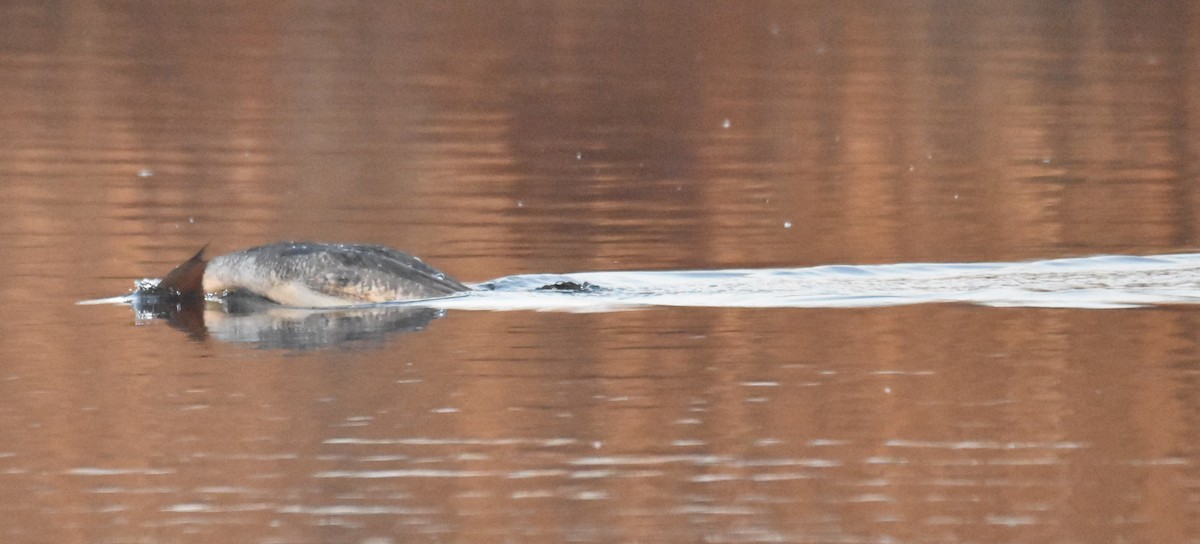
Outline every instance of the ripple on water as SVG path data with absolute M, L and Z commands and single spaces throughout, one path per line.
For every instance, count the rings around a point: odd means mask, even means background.
M 590 312 L 608 311 L 656 305 L 706 307 L 814 308 L 827 307 L 870 307 L 943 302 L 963 302 L 983 305 L 1106 309 L 1161 304 L 1200 304 L 1200 254 L 1144 256 L 1104 256 L 1023 262 L 961 263 L 910 263 L 871 265 L 830 265 L 806 268 L 673 271 L 589 272 L 564 275 L 524 275 L 502 278 L 483 284 L 486 289 L 465 296 L 428 302 L 432 306 L 450 309 L 503 310 L 529 309 Z M 536 291 L 545 282 L 588 284 L 600 287 L 587 293 Z

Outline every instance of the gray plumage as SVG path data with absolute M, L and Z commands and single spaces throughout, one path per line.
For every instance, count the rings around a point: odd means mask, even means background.
M 214 258 L 207 265 L 203 280 L 204 291 L 215 292 L 233 289 L 245 289 L 280 303 L 297 306 L 332 306 L 348 304 L 436 298 L 468 290 L 469 288 L 411 255 L 380 245 L 334 244 L 302 242 L 283 242 L 248 249 Z

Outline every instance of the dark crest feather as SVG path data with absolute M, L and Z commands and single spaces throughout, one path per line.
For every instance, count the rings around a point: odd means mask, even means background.
M 158 287 L 164 289 L 171 289 L 181 295 L 190 296 L 203 296 L 203 278 L 207 262 L 204 258 L 204 253 L 208 246 L 206 243 L 193 257 L 171 270 L 161 281 Z

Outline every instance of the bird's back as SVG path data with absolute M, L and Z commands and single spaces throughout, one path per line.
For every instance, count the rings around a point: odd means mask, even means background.
M 204 274 L 204 289 L 211 292 L 233 289 L 245 289 L 283 304 L 299 306 L 335 306 L 348 304 L 436 298 L 468 290 L 466 286 L 411 255 L 385 246 L 299 242 L 284 242 L 257 247 L 217 257 L 210 261 Z

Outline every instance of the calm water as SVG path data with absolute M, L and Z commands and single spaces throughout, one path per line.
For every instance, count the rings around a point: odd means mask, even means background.
M 836 296 L 888 298 L 896 286 L 927 303 L 945 284 L 890 283 L 852 266 L 900 264 L 904 273 L 929 269 L 912 263 L 1022 262 L 1094 255 L 1182 255 L 1200 249 L 1198 8 L 1184 2 L 958 3 L 471 2 L 415 6 L 329 3 L 283 5 L 0 2 L 0 302 L 0 541 L 57 543 L 744 542 L 1200 542 L 1200 307 L 1190 303 L 1195 272 L 1153 274 L 1174 299 L 1142 308 L 996 307 L 957 302 L 907 305 L 799 304 L 780 295 L 812 283 L 793 269 L 836 264 L 823 279 Z M 201 315 L 202 323 L 148 319 L 121 305 L 77 306 L 76 301 L 125 293 L 136 278 L 160 276 L 209 241 L 217 254 L 283 238 L 381 243 L 409 250 L 467 282 L 528 274 L 573 274 L 598 284 L 678 295 L 725 293 L 721 304 L 595 307 L 586 312 L 443 307 L 426 315 L 339 315 L 264 330 L 262 316 Z M 1088 295 L 1146 289 L 1120 272 L 1140 259 L 1087 261 Z M 726 276 L 612 275 L 618 271 L 767 270 L 726 291 Z M 986 283 L 955 283 L 952 292 L 1007 297 Z

